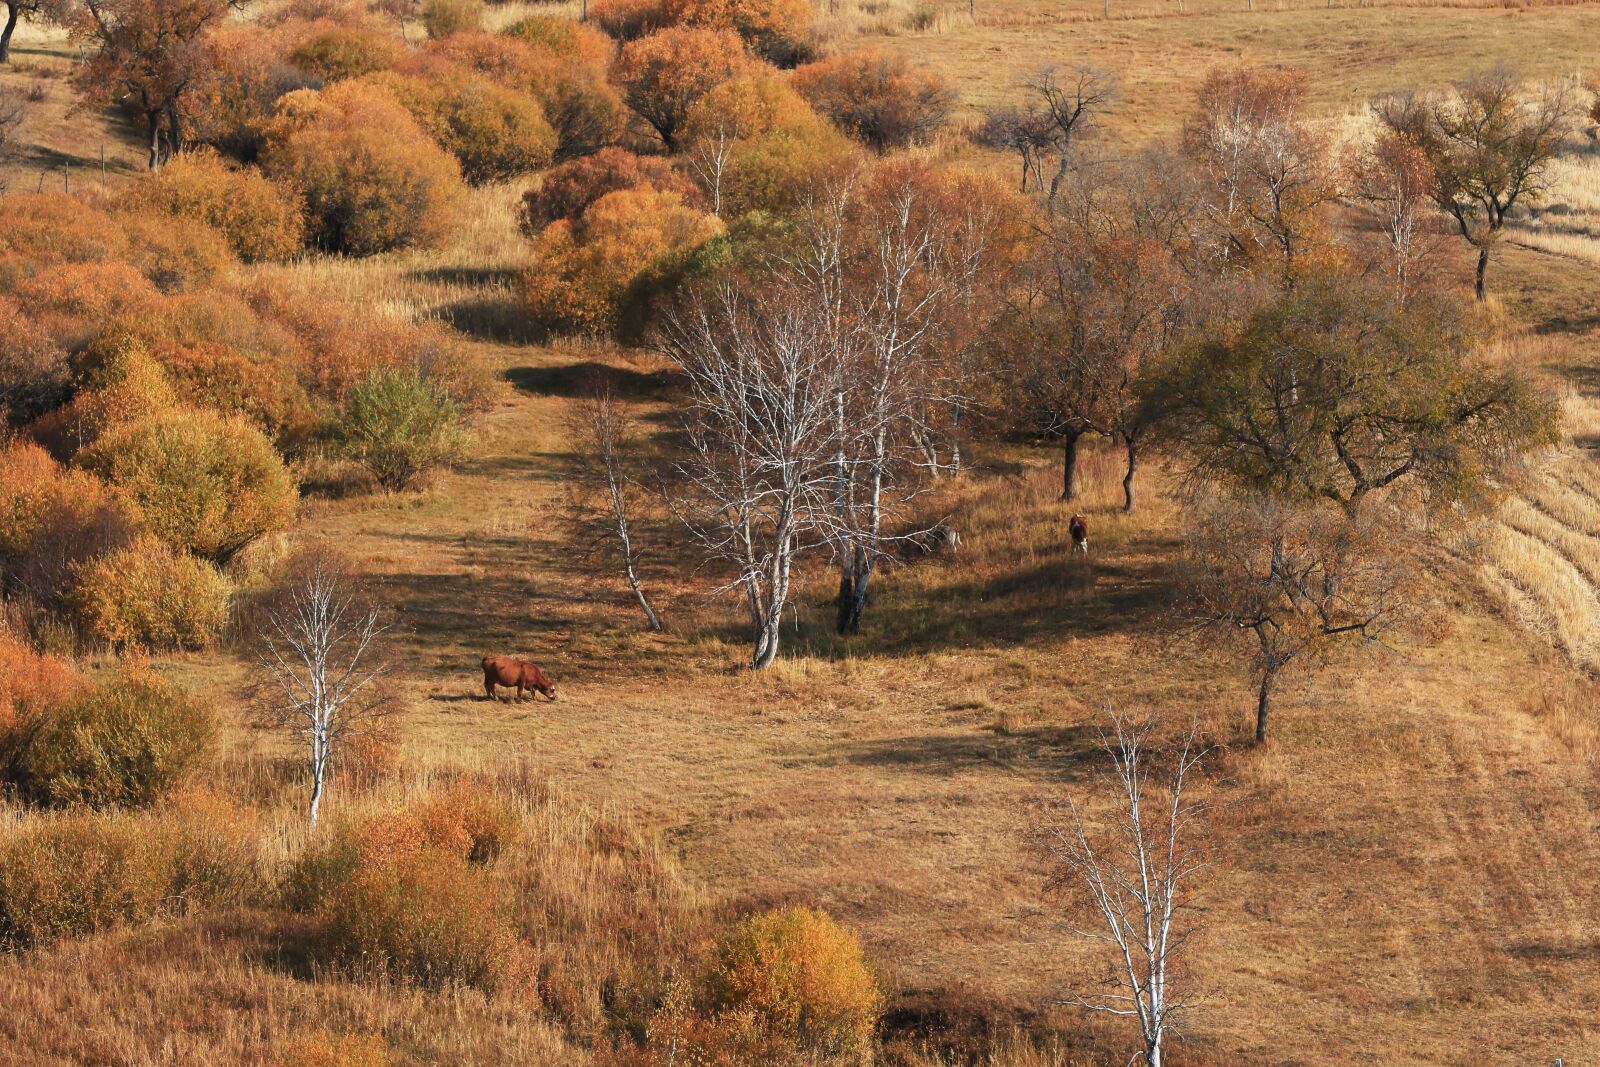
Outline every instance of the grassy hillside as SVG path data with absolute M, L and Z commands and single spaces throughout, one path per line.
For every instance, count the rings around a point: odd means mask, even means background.
M 1599 263 L 1519 236 L 1495 264 L 1502 310 L 1527 332 L 1506 357 L 1537 364 L 1566 397 L 1571 446 L 1539 458 L 1499 517 L 1483 524 L 1484 560 L 1428 580 L 1432 626 L 1392 650 L 1339 653 L 1314 679 L 1295 674 L 1266 747 L 1244 746 L 1250 694 L 1216 636 L 1189 637 L 1174 623 L 1175 567 L 1185 515 L 1157 491 L 1133 517 L 1120 515 L 1115 456 L 1091 453 L 1086 475 L 1093 555 L 1068 555 L 1053 451 L 986 445 L 971 472 L 923 500 L 925 515 L 952 518 L 965 542 L 953 558 L 891 567 L 858 639 L 840 640 L 828 628 L 832 574 L 805 574 L 786 660 L 761 676 L 744 672 L 735 604 L 707 598 L 682 559 L 649 557 L 644 574 L 670 625 L 647 635 L 622 583 L 590 566 L 564 518 L 573 447 L 563 423 L 590 369 L 615 369 L 629 410 L 660 430 L 672 405 L 658 361 L 602 344 L 529 344 L 508 293 L 528 248 L 514 227 L 515 187 L 474 190 L 460 235 L 444 250 L 349 261 L 317 257 L 256 271 L 402 317 L 438 317 L 460 329 L 499 375 L 467 460 L 419 495 L 309 498 L 292 539 L 334 543 L 376 581 L 399 618 L 407 709 L 398 721 L 406 775 L 423 780 L 452 768 L 532 775 L 601 812 L 656 833 L 715 908 L 817 902 L 859 928 L 891 991 L 889 1033 L 939 1034 L 958 1050 L 1019 1026 L 1052 1052 L 1016 1053 L 1010 1065 L 1123 1063 L 1126 1032 L 1048 1007 L 1063 986 L 1098 973 L 1094 946 L 1062 929 L 1026 837 L 1039 802 L 1085 791 L 1096 764 L 1094 727 L 1107 703 L 1200 724 L 1219 749 L 1209 775 L 1221 801 L 1192 977 L 1208 994 L 1175 1064 L 1585 1064 L 1600 1058 L 1600 845 L 1593 670 L 1600 661 L 1600 478 L 1594 473 Z M 571 1064 L 589 1057 L 553 1027 L 477 997 L 358 985 L 317 974 L 251 912 L 103 936 L 0 962 L 0 1063 L 211 1063 L 270 1063 L 285 1044 L 322 1031 L 382 1033 L 400 1063 Z M 1436 82 L 1480 64 L 1510 59 L 1537 76 L 1581 69 L 1600 36 L 1600 6 L 1279 8 L 1227 13 L 1193 0 L 1185 17 L 1157 17 L 1129 7 L 978 3 L 976 25 L 959 9 L 937 13 L 931 31 L 893 33 L 844 11 L 840 25 L 942 69 L 973 107 L 1005 99 L 1017 75 L 1048 61 L 1083 61 L 1122 72 L 1127 91 L 1113 124 L 1126 140 L 1172 131 L 1197 77 L 1216 61 L 1304 65 L 1330 115 L 1385 89 Z M 157 668 L 220 710 L 227 727 L 227 779 L 271 797 L 274 841 L 292 842 L 295 794 L 282 783 L 286 735 L 260 727 L 247 696 L 257 673 L 244 648 L 163 658 Z M 108 134 L 111 174 L 137 166 L 140 147 L 107 116 L 66 113 L 53 98 L 30 115 L 9 171 L 14 189 L 56 152 L 87 161 Z M 526 653 L 556 675 L 562 699 L 517 705 L 480 700 L 480 655 Z M 54 38 L 26 37 L 18 60 L 60 65 Z M 329 808 L 356 801 L 340 784 Z

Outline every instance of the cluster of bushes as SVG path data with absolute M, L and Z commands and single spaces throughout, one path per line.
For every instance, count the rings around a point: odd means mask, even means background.
M 321 442 L 346 449 L 381 484 L 399 489 L 455 454 L 462 416 L 486 396 L 486 378 L 445 326 L 407 323 L 317 297 L 266 273 L 247 282 L 233 267 L 282 257 L 299 248 L 301 217 L 272 181 L 197 151 L 134 183 L 120 196 L 17 195 L 0 201 L 0 324 L 9 330 L 0 375 L 0 595 L 31 607 L 39 624 L 69 624 L 84 636 L 124 648 L 183 649 L 213 644 L 227 618 L 230 567 L 243 551 L 292 522 L 300 492 L 289 465 Z M 222 264 L 202 269 L 162 244 L 154 257 L 140 219 L 178 235 Z

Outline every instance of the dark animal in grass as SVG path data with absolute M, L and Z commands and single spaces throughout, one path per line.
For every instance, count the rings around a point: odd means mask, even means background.
M 482 660 L 485 691 L 489 699 L 495 699 L 496 686 L 515 688 L 517 701 L 523 699 L 525 690 L 537 691 L 553 702 L 557 696 L 555 683 L 535 664 L 508 656 L 485 656 Z
M 1072 551 L 1076 553 L 1080 552 L 1086 555 L 1088 551 L 1088 539 L 1086 523 L 1083 516 L 1074 514 L 1071 519 L 1069 525 L 1069 532 L 1072 543 Z

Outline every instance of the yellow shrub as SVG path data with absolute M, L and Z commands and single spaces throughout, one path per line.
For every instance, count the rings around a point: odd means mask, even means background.
M 668 18 L 672 22 L 736 31 L 746 40 L 754 51 L 777 64 L 791 64 L 812 26 L 813 12 L 810 0 L 666 0 L 665 7 Z
M 829 1053 L 858 1051 L 867 1048 L 884 1003 L 857 936 L 821 911 L 800 907 L 763 913 L 744 920 L 718 942 L 706 986 L 709 1004 L 718 1011 L 749 1011 L 770 1031 Z
M 83 471 L 65 470 L 36 445 L 16 443 L 0 451 L 0 579 L 46 605 L 54 606 L 69 589 L 73 567 L 127 541 L 138 524 L 133 510 L 99 479 Z
M 294 481 L 268 440 L 244 419 L 202 410 L 173 409 L 108 432 L 78 456 L 79 464 L 119 488 L 137 505 L 146 527 L 169 544 L 222 564 L 261 535 L 284 528 L 294 515 L 297 496 Z
M 750 72 L 754 64 L 739 36 L 731 31 L 674 25 L 625 45 L 613 70 L 627 105 L 656 130 L 669 150 L 679 146 L 684 122 L 692 105 L 718 84 Z
M 227 579 L 206 562 L 173 549 L 155 537 L 145 536 L 100 558 L 77 565 L 73 571 L 72 609 L 85 632 L 122 648 L 141 648 L 161 651 L 206 648 L 215 643 L 226 623 L 231 589 Z
M 609 193 L 593 203 L 576 224 L 560 220 L 543 230 L 536 242 L 538 262 L 521 277 L 524 294 L 536 318 L 550 328 L 575 330 L 612 330 L 617 326 L 629 288 L 668 256 L 693 250 L 723 231 L 719 219 L 684 206 L 679 195 L 638 187 Z
M 239 263 L 225 235 L 205 222 L 198 219 L 124 212 L 118 217 L 130 238 L 129 261 L 163 293 L 190 291 L 211 285 Z
M 557 146 L 556 135 L 534 98 L 499 86 L 487 79 L 464 74 L 458 77 L 435 81 L 399 76 L 384 77 L 380 83 L 400 101 L 439 144 L 455 156 L 468 183 L 479 184 L 505 180 L 548 166 Z
M 380 88 L 363 81 L 341 82 L 322 92 L 299 91 L 281 99 L 262 159 L 267 173 L 295 190 L 303 198 L 311 240 L 320 247 L 358 256 L 399 248 L 435 246 L 455 223 L 455 210 L 463 194 L 459 168 L 454 159 L 431 141 L 406 109 Z
M 216 741 L 216 727 L 208 712 L 154 675 L 137 671 L 83 695 L 47 715 L 16 760 L 13 783 L 23 797 L 36 804 L 58 807 L 81 804 L 97 807 L 147 807 L 161 799 L 199 770 L 209 757 Z
M 586 63 L 602 68 L 609 64 L 615 53 L 615 43 L 606 35 L 568 17 L 548 14 L 530 14 L 501 31 L 504 35 L 545 47 L 557 55 L 581 60 Z
M 475 31 L 481 28 L 484 12 L 483 0 L 425 0 L 422 12 L 422 20 L 428 36 L 435 39 L 445 38 L 455 34 Z
M 231 166 L 211 151 L 191 151 L 178 156 L 156 172 L 140 178 L 122 195 L 121 202 L 127 212 L 147 212 L 197 220 L 221 232 L 237 255 L 246 262 L 286 259 L 299 251 L 304 240 L 298 205 L 280 188 L 254 171 Z
M 94 932 L 120 923 L 146 920 L 156 914 L 167 894 L 170 865 L 162 842 L 147 834 L 145 821 L 127 815 L 81 813 L 31 820 L 0 844 L 0 940 L 24 947 Z
M 294 66 L 328 83 L 390 69 L 405 56 L 405 44 L 396 35 L 371 27 L 333 25 L 309 35 L 292 49 L 287 58 Z

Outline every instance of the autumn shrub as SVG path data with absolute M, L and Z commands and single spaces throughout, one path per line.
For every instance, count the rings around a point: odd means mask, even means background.
M 111 215 L 77 197 L 63 193 L 13 193 L 0 198 L 0 252 L 13 252 L 43 263 L 79 263 L 104 262 L 122 257 L 127 249 L 126 235 Z
M 735 31 L 744 39 L 755 53 L 778 65 L 792 65 L 794 60 L 805 53 L 805 42 L 812 26 L 813 10 L 809 0 L 664 0 L 668 22 Z
M 462 777 L 436 788 L 415 805 L 414 811 L 425 835 L 434 842 L 477 864 L 488 863 L 498 858 L 522 826 L 519 810 L 503 796 L 483 783 Z
M 736 217 L 751 211 L 781 212 L 792 206 L 803 188 L 819 170 L 847 159 L 851 151 L 848 141 L 817 114 L 783 79 L 766 73 L 735 78 L 712 89 L 691 108 L 684 128 L 690 154 L 708 165 L 720 151 L 721 167 L 702 165 L 697 168 L 723 215 Z
M 79 936 L 124 923 L 148 920 L 159 911 L 167 895 L 170 869 L 163 843 L 146 833 L 146 821 L 130 815 L 81 812 L 28 820 L 0 842 L 0 941 L 19 947 L 45 945 L 65 937 Z
M 77 565 L 73 570 L 72 609 L 84 632 L 120 648 L 137 648 L 161 651 L 207 648 L 216 642 L 226 622 L 231 589 L 227 580 L 209 563 L 174 549 L 156 537 L 146 535 L 124 547 Z
M 706 981 L 705 997 L 714 1011 L 749 1011 L 767 1031 L 830 1054 L 864 1051 L 868 1047 L 884 1003 L 877 981 L 867 965 L 858 937 L 819 910 L 797 907 L 757 914 L 741 922 L 718 941 Z
M 558 56 L 577 59 L 602 69 L 609 65 L 615 51 L 615 43 L 609 36 L 569 17 L 547 14 L 530 14 L 504 28 L 501 33 L 506 36 L 543 47 Z
M 484 5 L 482 0 L 424 0 L 421 16 L 424 27 L 429 37 L 436 39 L 445 38 L 458 33 L 477 31 L 481 28 L 484 15 Z
M 239 264 L 225 235 L 203 222 L 190 218 L 158 217 L 140 214 L 124 214 L 119 217 L 130 239 L 129 262 L 165 294 L 191 291 L 211 286 Z
M 58 407 L 68 396 L 70 376 L 66 350 L 58 341 L 31 319 L 13 297 L 0 292 L 0 336 L 5 340 L 0 346 L 0 428 L 7 423 L 21 424 Z
M 69 457 L 96 442 L 104 435 L 174 405 L 177 397 L 165 369 L 142 344 L 91 344 L 76 361 L 80 387 L 70 404 L 29 427 L 31 435 L 58 455 Z
M 621 41 L 631 41 L 649 35 L 670 25 L 672 21 L 668 14 L 665 0 L 590 0 L 589 15 L 607 34 Z
M 576 223 L 559 221 L 546 228 L 536 240 L 537 263 L 522 275 L 523 294 L 536 319 L 553 330 L 614 331 L 631 310 L 630 299 L 649 284 L 651 273 L 670 272 L 674 261 L 689 254 L 723 231 L 718 219 L 686 206 L 677 194 L 641 188 L 611 192 L 593 203 Z
M 303 231 L 298 206 L 284 190 L 252 170 L 231 166 L 215 153 L 200 150 L 183 153 L 158 170 L 135 181 L 120 198 L 124 210 L 198 220 L 220 231 L 239 258 L 247 262 L 285 259 L 297 253 L 303 244 Z
M 650 1016 L 642 1041 L 626 1041 L 600 1052 L 597 1067 L 677 1067 L 680 1063 L 699 1067 L 743 1067 L 759 1063 L 767 1067 L 810 1067 L 816 1059 L 802 1055 L 794 1043 L 765 1029 L 755 1014 L 744 1010 L 710 1014 L 697 1008 L 691 1001 L 688 991 L 674 988 L 662 1006 Z
M 160 294 L 154 284 L 133 264 L 121 260 L 106 262 L 60 263 L 42 268 L 15 284 L 12 291 L 22 306 L 26 307 L 36 324 L 69 351 L 78 350 L 90 341 L 109 320 L 155 300 Z
M 24 949 L 169 914 L 254 899 L 260 892 L 259 850 L 253 822 L 232 804 L 204 795 L 184 795 L 157 812 L 76 811 L 32 815 L 0 840 L 0 943 Z
M 459 452 L 463 441 L 459 408 L 446 390 L 418 369 L 378 369 L 346 393 L 335 431 L 346 453 L 367 468 L 384 487 L 398 491 L 410 487 L 420 475 L 449 463 Z
M 300 350 L 294 363 L 304 385 L 314 396 L 339 402 L 353 385 L 366 379 L 373 371 L 384 368 L 416 370 L 440 383 L 462 409 L 482 408 L 491 394 L 492 377 L 481 358 L 453 331 L 439 322 L 416 322 L 330 299 L 287 277 L 260 280 L 244 291 L 251 306 L 264 319 L 282 326 L 294 336 Z
M 287 60 L 299 69 L 326 83 L 331 83 L 389 69 L 396 65 L 405 55 L 405 43 L 395 34 L 377 28 L 334 24 L 311 34 L 299 42 L 288 54 Z
M 656 156 L 641 156 L 617 147 L 607 147 L 593 154 L 558 165 L 542 175 L 539 184 L 524 195 L 519 222 L 524 233 L 532 237 L 551 223 L 560 220 L 575 221 L 601 197 L 618 190 L 644 187 L 677 194 L 685 203 L 698 204 L 698 188 L 666 159 Z
M 286 526 L 294 514 L 297 489 L 282 460 L 262 433 L 239 416 L 225 416 L 212 411 L 179 408 L 165 411 L 109 432 L 80 454 L 76 462 L 123 491 L 136 505 L 146 527 L 169 544 L 221 564 L 258 537 Z
M 191 136 L 196 144 L 208 145 L 241 162 L 254 162 L 260 154 L 277 101 L 288 93 L 317 86 L 318 78 L 284 61 L 284 34 L 263 27 L 253 20 L 217 24 L 200 40 L 201 57 L 194 69 L 194 90 L 186 97 Z
M 576 158 L 613 142 L 622 131 L 625 111 L 620 95 L 607 79 L 606 64 L 519 37 L 486 33 L 464 33 L 431 43 L 398 68 L 400 73 L 442 83 L 459 76 L 458 70 L 472 71 L 516 92 L 531 92 L 557 136 L 556 161 Z
M 525 952 L 507 918 L 505 894 L 488 873 L 469 863 L 455 845 L 431 840 L 427 829 L 409 812 L 402 811 L 340 825 L 312 844 L 292 867 L 286 888 L 288 903 L 315 923 L 317 949 L 335 963 L 357 973 L 381 975 L 433 987 L 464 985 L 492 991 L 511 989 L 526 981 Z
M 948 121 L 957 101 L 956 93 L 935 73 L 917 66 L 903 56 L 883 50 L 864 50 L 833 56 L 798 68 L 793 74 L 793 85 L 817 110 L 839 127 L 878 152 L 927 141 Z
M 513 91 L 481 77 L 464 75 L 439 81 L 400 77 L 385 78 L 383 83 L 440 145 L 456 158 L 466 181 L 476 185 L 505 180 L 547 167 L 557 147 L 556 135 L 533 97 Z
M 210 757 L 216 741 L 216 726 L 208 711 L 154 675 L 137 671 L 92 690 L 49 714 L 15 761 L 13 785 L 21 797 L 40 806 L 149 807 L 194 775 Z
M 24 593 L 45 607 L 57 607 L 70 589 L 72 567 L 126 543 L 133 536 L 138 520 L 132 508 L 100 480 L 85 472 L 65 469 L 38 445 L 16 442 L 0 450 L 0 585 L 13 593 Z
M 15 777 L 17 761 L 34 734 L 53 710 L 67 703 L 82 691 L 83 684 L 63 659 L 37 651 L 23 636 L 0 628 L 0 781 L 10 781 Z
M 614 68 L 626 104 L 658 133 L 669 150 L 678 147 L 684 122 L 692 105 L 717 85 L 750 71 L 754 63 L 739 36 L 732 31 L 675 25 L 625 45 Z
M 308 445 L 318 425 L 318 416 L 301 384 L 280 365 L 256 352 L 210 342 L 185 345 L 168 342 L 155 345 L 150 354 L 164 367 L 177 397 L 192 405 L 207 404 L 226 414 L 239 414 L 271 438 L 280 451 L 295 452 Z
M 428 138 L 408 111 L 383 90 L 362 81 L 341 82 L 321 92 L 301 91 L 281 99 L 262 159 L 268 174 L 295 190 L 304 200 L 309 239 L 320 248 L 356 255 L 366 255 L 397 248 L 431 246 L 445 238 L 462 195 L 459 165 Z

